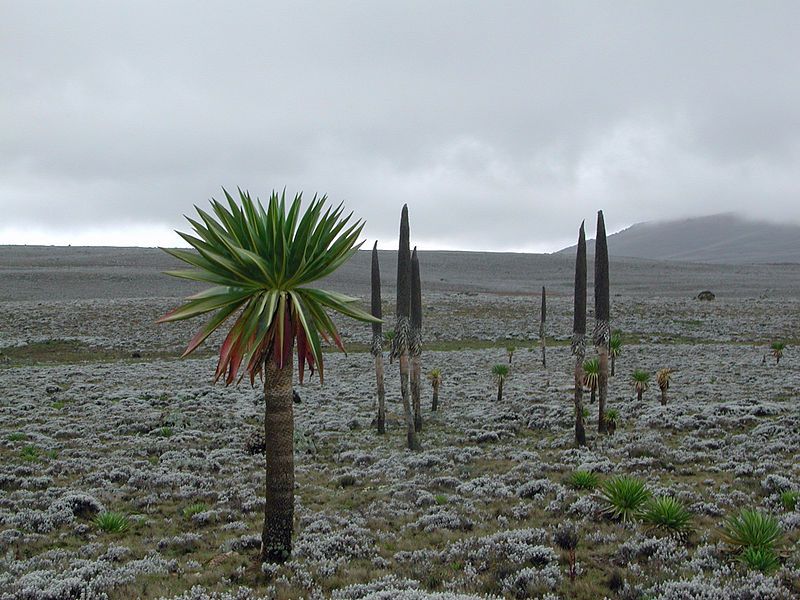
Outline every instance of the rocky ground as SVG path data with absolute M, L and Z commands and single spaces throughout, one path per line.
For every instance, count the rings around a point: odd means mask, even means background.
M 373 432 L 374 368 L 366 349 L 369 328 L 342 322 L 351 354 L 327 353 L 325 386 L 314 379 L 299 389 L 304 402 L 295 406 L 297 467 L 295 554 L 283 567 L 255 562 L 261 521 L 263 476 L 260 457 L 248 452 L 247 439 L 259 426 L 261 408 L 258 388 L 211 385 L 214 359 L 210 352 L 182 361 L 175 357 L 191 335 L 192 324 L 153 325 L 185 289 L 160 285 L 145 261 L 65 258 L 41 250 L 33 259 L 17 251 L 0 266 L 0 446 L 0 599 L 143 598 L 541 598 L 780 599 L 800 596 L 800 507 L 789 510 L 780 499 L 781 491 L 800 491 L 800 352 L 794 348 L 800 324 L 800 295 L 794 266 L 773 266 L 770 273 L 707 266 L 707 281 L 717 281 L 718 300 L 701 303 L 685 292 L 672 265 L 654 273 L 658 263 L 627 264 L 612 303 L 614 326 L 624 333 L 625 344 L 610 386 L 609 406 L 620 412 L 620 425 L 613 437 L 596 435 L 596 406 L 589 405 L 590 447 L 576 450 L 572 432 L 569 271 L 556 259 L 548 268 L 560 274 L 548 303 L 548 368 L 541 366 L 537 335 L 540 281 L 514 267 L 504 276 L 488 256 L 485 268 L 495 274 L 470 286 L 454 284 L 462 269 L 430 268 L 425 297 L 425 369 L 440 367 L 444 375 L 439 412 L 432 413 L 427 385 L 421 453 L 405 451 L 396 365 L 387 365 L 389 424 L 385 437 Z M 640 522 L 621 523 L 606 518 L 599 490 L 575 490 L 567 481 L 574 470 L 594 470 L 603 481 L 622 473 L 643 478 L 654 495 L 673 495 L 692 511 L 694 532 L 683 540 L 654 532 Z M 747 570 L 718 537 L 724 520 L 746 506 L 775 514 L 782 528 L 780 568 L 767 575 Z M 630 383 L 633 369 L 655 370 L 675 368 L 668 406 L 661 407 L 655 385 L 637 402 Z M 580 530 L 575 581 L 569 579 L 566 558 L 553 539 L 557 526 L 571 521 Z M 491 366 L 507 360 L 507 345 L 517 346 L 502 402 L 497 402 Z M 105 533 L 93 521 L 102 510 L 128 515 L 128 531 Z M 777 338 L 789 343 L 779 366 L 765 352 Z M 21 280 L 40 291 L 21 298 Z M 355 270 L 333 286 L 349 287 Z M 104 279 L 107 268 L 117 269 L 118 278 Z

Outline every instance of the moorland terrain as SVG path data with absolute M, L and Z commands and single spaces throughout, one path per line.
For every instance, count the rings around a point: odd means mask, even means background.
M 155 320 L 197 288 L 161 274 L 177 262 L 156 249 L 0 247 L 0 599 L 202 598 L 533 598 L 786 599 L 800 596 L 800 503 L 787 501 L 800 487 L 800 264 L 720 265 L 617 258 L 611 261 L 612 327 L 623 334 L 623 347 L 609 389 L 609 406 L 620 413 L 615 435 L 598 436 L 596 406 L 589 404 L 588 449 L 573 444 L 571 327 L 574 256 L 433 252 L 420 253 L 424 312 L 424 368 L 443 370 L 438 412 L 430 412 L 430 389 L 425 389 L 422 452 L 406 451 L 397 365 L 387 365 L 387 434 L 379 437 L 374 430 L 375 379 L 368 325 L 339 320 L 349 354 L 328 353 L 324 387 L 315 377 L 298 388 L 303 402 L 296 405 L 296 526 L 294 559 L 282 566 L 256 564 L 263 505 L 263 460 L 247 444 L 263 417 L 259 387 L 212 385 L 217 335 L 196 356 L 178 359 L 197 323 L 156 326 Z M 680 537 L 650 528 L 639 518 L 620 523 L 604 514 L 603 483 L 622 473 L 642 479 L 653 496 L 673 496 L 691 512 L 693 531 Z M 780 525 L 779 566 L 762 572 L 748 568 L 721 535 L 725 521 L 745 507 L 772 514 Z M 362 251 L 322 286 L 369 300 L 369 254 Z M 668 404 L 662 407 L 655 382 L 638 402 L 630 378 L 634 370 L 674 369 Z M 573 523 L 580 533 L 574 581 L 553 534 L 563 523 Z M 381 252 L 385 315 L 393 315 L 395 253 Z M 538 345 L 540 290 L 548 289 L 547 368 L 542 367 Z M 507 346 L 516 347 L 502 402 L 497 402 L 491 366 L 508 361 Z M 127 516 L 125 531 L 103 531 L 95 519 L 106 510 Z M 596 473 L 598 489 L 577 489 L 571 477 L 576 470 Z M 779 365 L 768 352 L 777 339 L 787 344 Z M 717 295 L 711 303 L 695 299 L 706 288 Z

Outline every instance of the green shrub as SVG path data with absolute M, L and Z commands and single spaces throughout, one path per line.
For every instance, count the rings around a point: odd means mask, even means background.
M 635 518 L 644 504 L 650 497 L 650 493 L 647 489 L 645 483 L 641 480 L 631 476 L 623 475 L 612 478 L 603 485 L 602 496 L 606 504 L 603 513 L 612 518 L 627 521 Z
M 747 547 L 742 553 L 739 560 L 750 569 L 759 571 L 765 574 L 771 573 L 780 567 L 780 563 L 776 554 L 771 548 L 765 548 Z
M 58 410 L 62 409 L 66 405 L 64 401 L 56 401 L 52 403 L 52 408 Z
M 103 531 L 109 533 L 125 533 L 129 528 L 129 519 L 123 514 L 111 511 L 107 511 L 99 514 L 95 519 L 94 524 Z
M 173 435 L 173 431 L 171 427 L 170 427 L 164 426 L 166 427 L 162 427 L 159 431 L 159 435 L 163 437 L 170 437 Z
M 787 490 L 780 494 L 780 499 L 782 504 L 787 511 L 794 511 L 800 499 L 800 492 Z
M 572 472 L 569 478 L 569 485 L 576 489 L 592 489 L 596 488 L 599 482 L 599 479 L 596 473 L 584 470 L 579 470 Z
M 440 506 L 448 503 L 448 497 L 444 494 L 438 494 L 434 496 L 435 503 Z
M 670 534 L 681 537 L 685 536 L 692 531 L 692 514 L 677 500 L 668 496 L 664 496 L 652 499 L 646 504 L 642 513 L 642 519 L 650 528 L 662 530 Z
M 22 441 L 27 439 L 27 435 L 23 433 L 19 432 L 14 432 L 16 433 L 12 433 L 7 436 L 8 441 L 14 442 L 17 441 Z
M 20 454 L 22 459 L 29 462 L 34 462 L 39 460 L 40 456 L 40 451 L 37 447 L 32 445 L 28 445 L 22 449 Z
M 195 503 L 184 508 L 182 512 L 183 516 L 188 519 L 190 519 L 195 515 L 206 511 L 209 509 L 205 503 Z
M 777 520 L 770 515 L 751 509 L 742 509 L 739 514 L 728 518 L 725 522 L 720 536 L 724 542 L 728 544 L 738 551 L 749 548 L 772 549 L 781 537 L 781 531 Z

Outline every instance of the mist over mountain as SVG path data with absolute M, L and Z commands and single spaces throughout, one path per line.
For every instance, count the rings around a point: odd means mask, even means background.
M 733 264 L 800 263 L 800 226 L 791 224 L 778 224 L 749 220 L 734 214 L 717 214 L 709 216 L 668 221 L 638 223 L 624 230 L 608 236 L 608 253 L 612 256 L 674 261 Z M 587 252 L 594 253 L 594 239 L 587 241 Z M 561 253 L 575 252 L 575 245 L 558 251 Z M 587 234 L 593 230 L 595 224 L 587 222 Z

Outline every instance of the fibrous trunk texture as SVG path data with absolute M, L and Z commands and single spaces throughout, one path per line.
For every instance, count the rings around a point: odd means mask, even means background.
M 574 296 L 574 309 L 572 351 L 576 361 L 575 368 L 574 392 L 575 424 L 575 435 L 576 443 L 580 446 L 586 445 L 585 429 L 583 419 L 583 364 L 585 356 L 586 310 L 587 277 L 586 250 L 584 224 L 582 223 L 579 232 L 579 237 L 576 258 Z
M 421 409 L 421 363 L 422 341 L 422 318 L 421 287 L 419 263 L 416 246 L 414 247 L 411 258 L 411 329 L 409 341 L 409 350 L 411 358 L 411 390 L 414 415 L 415 432 L 421 432 L 423 424 Z
M 541 316 L 539 333 L 541 346 L 542 360 L 543 367 L 546 367 L 546 342 L 545 333 L 546 311 L 546 290 L 544 286 L 542 287 L 541 308 Z
M 498 402 L 502 401 L 503 389 L 504 382 L 503 378 L 500 378 L 498 382 L 498 386 L 497 401 Z
M 576 357 L 575 371 L 574 375 L 575 379 L 574 407 L 575 409 L 575 442 L 580 446 L 586 445 L 585 429 L 583 419 L 583 404 L 582 400 L 583 394 L 583 388 L 582 384 L 583 374 L 582 365 L 583 361 L 583 357 Z
M 435 413 L 438 409 L 438 403 L 439 385 L 435 383 L 432 387 L 433 388 L 432 401 L 431 410 Z
M 385 434 L 385 396 L 384 373 L 382 349 L 382 322 L 372 323 L 372 330 L 373 334 L 371 352 L 375 360 L 377 405 L 377 430 L 379 434 Z M 380 272 L 376 240 L 373 248 L 372 255 L 371 280 L 371 315 L 382 319 L 381 288 Z
M 665 406 L 667 405 L 668 395 L 667 397 L 668 391 L 666 388 L 662 388 L 661 391 L 661 403 L 664 407 Z
M 420 356 L 412 356 L 410 360 L 411 364 L 410 382 L 411 386 L 412 405 L 414 417 L 414 428 L 417 433 L 421 432 L 423 427 L 423 423 L 421 411 L 421 360 Z
M 396 318 L 395 334 L 393 341 L 392 356 L 398 359 L 399 363 L 401 386 L 401 393 L 407 427 L 407 438 L 409 450 L 419 450 L 420 446 L 415 429 L 414 420 L 411 404 L 410 389 L 409 341 L 411 328 L 410 317 L 411 289 L 411 255 L 410 251 L 408 210 L 407 205 L 403 206 L 401 217 L 400 234 L 398 255 Z
M 264 387 L 265 401 L 264 430 L 265 449 L 265 496 L 264 519 L 260 556 L 261 562 L 278 563 L 285 562 L 291 556 L 294 508 L 293 399 L 292 388 L 293 358 L 290 352 L 281 369 L 271 358 L 266 358 Z
M 610 355 L 611 363 L 610 372 L 610 376 L 615 376 L 615 362 L 616 356 L 613 354 Z
M 399 358 L 401 385 L 401 393 L 407 430 L 407 445 L 410 450 L 420 450 L 421 448 L 415 427 L 412 409 L 410 402 L 409 379 L 409 358 L 407 353 L 402 353 Z
M 637 399 L 640 403 L 642 400 L 643 392 L 644 391 L 640 389 L 638 390 L 637 391 Z
M 598 431 L 602 433 L 606 431 L 605 412 L 607 396 L 608 378 L 608 360 L 610 336 L 610 322 L 609 273 L 608 252 L 603 212 L 598 210 L 595 252 L 595 317 L 594 342 L 599 356 L 600 370 L 598 380 L 598 392 L 599 406 Z

